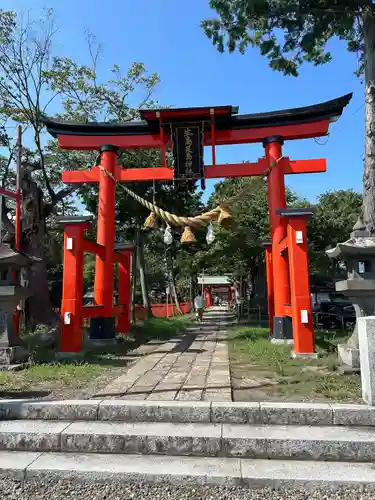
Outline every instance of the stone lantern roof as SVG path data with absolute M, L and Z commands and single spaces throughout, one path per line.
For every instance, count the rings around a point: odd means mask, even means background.
M 341 258 L 343 259 L 357 257 L 375 255 L 375 237 L 371 235 L 369 231 L 367 231 L 365 225 L 358 219 L 348 240 L 342 243 L 338 243 L 335 248 L 330 249 L 326 251 L 327 256 L 331 258 Z
M 32 258 L 23 253 L 12 250 L 8 244 L 2 243 L 0 246 L 0 265 L 3 265 L 15 267 L 29 267 L 35 259 Z

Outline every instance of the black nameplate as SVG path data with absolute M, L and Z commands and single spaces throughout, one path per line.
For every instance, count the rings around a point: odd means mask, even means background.
M 197 179 L 203 177 L 203 145 L 202 126 L 188 125 L 186 126 L 175 126 L 173 133 L 173 144 L 174 166 L 174 174 L 175 178 L 182 178 Z

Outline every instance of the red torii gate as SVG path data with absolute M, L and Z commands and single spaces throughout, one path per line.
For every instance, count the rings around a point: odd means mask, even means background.
M 61 352 L 75 352 L 81 350 L 82 340 L 81 327 L 83 316 L 103 318 L 102 328 L 110 332 L 109 336 L 114 337 L 114 316 L 129 308 L 130 296 L 122 294 L 122 304 L 113 305 L 113 263 L 120 259 L 114 250 L 115 230 L 115 185 L 113 178 L 118 182 L 170 180 L 181 178 L 203 179 L 248 176 L 268 176 L 268 196 L 270 219 L 271 243 L 266 248 L 266 258 L 270 328 L 275 339 L 285 339 L 293 335 L 295 355 L 311 355 L 314 350 L 313 329 L 307 257 L 306 218 L 311 212 L 305 210 L 291 211 L 286 208 L 284 175 L 326 172 L 326 159 L 294 161 L 283 155 L 282 148 L 284 141 L 317 137 L 327 135 L 330 123 L 338 119 L 351 98 L 352 93 L 340 98 L 313 106 L 258 114 L 237 115 L 238 109 L 231 106 L 146 110 L 140 110 L 142 121 L 119 124 L 105 123 L 84 124 L 45 119 L 48 131 L 57 138 L 61 148 L 79 150 L 100 150 L 101 164 L 88 170 L 65 171 L 62 178 L 64 183 L 99 183 L 97 243 L 84 243 L 82 235 L 87 222 L 82 222 L 78 244 L 81 253 L 85 250 L 97 253 L 94 293 L 95 305 L 83 312 L 81 290 L 82 259 L 73 259 L 75 245 L 67 245 L 65 234 L 64 257 L 64 281 L 62 305 L 62 335 Z M 265 149 L 265 156 L 254 163 L 228 164 L 216 164 L 216 146 L 262 142 Z M 162 167 L 129 169 L 116 163 L 118 149 L 160 148 L 162 156 Z M 181 137 L 185 137 L 188 130 L 190 144 L 196 139 L 200 146 L 186 155 L 187 141 L 181 168 L 179 146 Z M 166 147 L 175 145 L 175 168 L 166 167 Z M 203 146 L 210 146 L 212 150 L 212 165 L 203 165 Z M 193 172 L 193 159 L 198 167 Z M 73 285 L 72 276 L 78 277 Z M 179 135 L 179 129 L 185 136 Z

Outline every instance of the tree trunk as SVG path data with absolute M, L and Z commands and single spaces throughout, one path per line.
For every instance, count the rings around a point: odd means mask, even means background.
M 362 217 L 367 229 L 373 234 L 375 234 L 375 17 L 369 13 L 365 13 L 364 17 L 365 65 L 365 113 L 366 117 L 365 126 L 365 153 L 363 183 L 364 188 L 363 195 L 363 210 Z
M 32 265 L 29 275 L 29 283 L 31 295 L 26 302 L 26 326 L 31 329 L 35 329 L 40 324 L 51 326 L 56 326 L 58 322 L 58 316 L 53 312 L 48 283 L 46 257 L 45 253 L 46 227 L 43 208 L 43 194 L 41 190 L 32 179 L 30 172 L 24 171 L 22 177 L 21 185 L 23 196 L 23 206 L 21 250 L 25 253 L 40 260 Z
M 172 272 L 171 279 L 171 288 L 172 296 L 173 296 L 176 307 L 177 310 L 179 314 L 183 314 L 181 308 L 179 301 L 177 292 L 173 273 Z
M 131 312 L 131 322 L 136 325 L 136 299 L 137 277 L 137 262 L 138 246 L 137 248 L 138 234 L 139 228 L 137 225 L 136 229 L 134 249 L 132 263 L 132 273 L 131 277 L 132 281 L 132 289 Z
M 150 306 L 148 285 L 147 276 L 145 266 L 144 252 L 143 245 L 143 240 L 142 235 L 140 229 L 138 230 L 137 251 L 137 261 L 139 272 L 141 289 L 142 293 L 143 306 L 145 310 L 147 319 L 152 316 L 152 314 Z
M 189 299 L 191 306 L 192 311 L 193 309 L 194 296 L 193 291 L 193 277 L 194 276 L 190 275 L 189 280 Z
M 171 294 L 174 300 L 176 307 L 177 311 L 182 315 L 182 311 L 180 306 L 174 279 L 173 264 L 172 257 L 170 253 L 171 252 L 167 252 L 167 271 L 169 279 L 169 283 Z

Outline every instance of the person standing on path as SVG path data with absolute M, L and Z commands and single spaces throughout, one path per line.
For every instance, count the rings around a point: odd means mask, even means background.
M 196 313 L 196 317 L 197 321 L 202 322 L 203 316 L 203 312 L 205 304 L 205 301 L 203 296 L 199 293 L 198 293 L 194 300 L 194 306 Z

